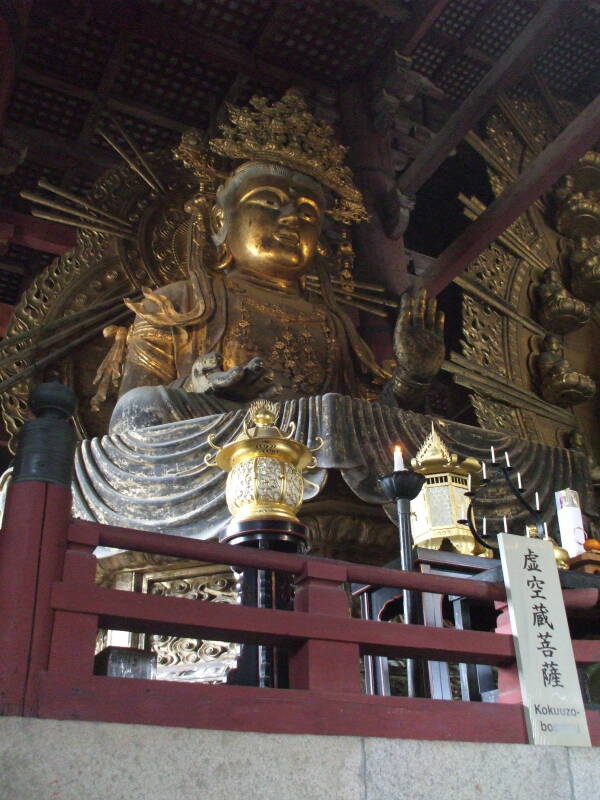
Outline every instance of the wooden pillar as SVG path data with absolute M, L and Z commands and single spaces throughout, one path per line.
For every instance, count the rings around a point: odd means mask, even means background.
M 343 134 L 345 142 L 349 147 L 348 162 L 353 172 L 357 186 L 363 194 L 370 220 L 353 226 L 353 243 L 357 258 L 356 273 L 358 278 L 382 285 L 393 295 L 400 296 L 411 284 L 411 278 L 407 271 L 407 259 L 402 238 L 392 239 L 385 234 L 378 210 L 395 184 L 395 172 L 392 165 L 392 153 L 388 137 L 375 130 L 371 123 L 368 102 L 368 89 L 361 84 L 355 83 L 342 88 L 340 94 L 340 108 Z M 361 333 L 380 361 L 391 357 L 391 325 L 389 320 L 364 313 L 361 317 Z

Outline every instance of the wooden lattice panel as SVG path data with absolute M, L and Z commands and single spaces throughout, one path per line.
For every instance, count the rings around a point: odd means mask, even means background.
M 0 265 L 0 302 L 12 305 L 16 304 L 19 297 L 23 276 L 19 273 L 4 269 Z
M 123 64 L 113 87 L 112 94 L 116 97 L 150 107 L 174 119 L 202 127 L 208 124 L 211 99 L 222 95 L 235 77 L 234 73 L 212 67 L 195 56 L 158 47 L 152 43 L 135 40 L 129 44 Z
M 51 182 L 56 183 L 60 182 L 63 171 L 49 166 L 32 161 L 28 159 L 10 175 L 0 175 L 0 208 L 10 208 L 25 213 L 30 213 L 31 202 L 23 199 L 19 196 L 20 191 L 26 189 L 32 191 L 37 189 L 37 182 L 39 178 L 44 177 Z
M 511 0 L 500 0 L 496 5 L 493 15 L 487 19 L 473 38 L 473 45 L 489 55 L 495 57 L 501 54 L 510 44 L 535 14 L 535 10 L 532 6 Z
M 54 254 L 11 243 L 11 244 L 5 256 L 3 256 L 3 260 L 9 263 L 17 264 L 27 268 L 34 260 L 37 265 L 47 266 L 56 256 Z
M 39 32 L 28 41 L 23 60 L 25 65 L 69 81 L 76 80 L 77 85 L 90 89 L 95 89 L 100 81 L 115 42 L 114 30 L 98 22 L 91 24 L 83 23 L 66 27 L 50 20 L 44 27 L 43 32 Z
M 390 22 L 369 11 L 364 5 L 350 1 L 324 0 L 317 3 L 304 0 L 291 0 L 286 8 L 288 12 L 280 21 L 269 40 L 268 57 L 272 61 L 316 78 L 324 78 L 328 80 L 340 80 L 359 73 L 371 62 L 394 30 Z
M 574 90 L 595 72 L 596 78 L 595 86 L 590 83 L 588 95 L 590 100 L 598 91 L 598 72 L 600 68 L 600 13 L 588 8 L 581 17 L 580 23 L 577 29 L 567 29 L 558 36 L 538 59 L 536 66 L 546 81 L 555 91 L 572 97 Z
M 494 0 L 452 0 L 438 18 L 433 28 L 451 37 L 458 39 L 464 35 L 474 23 L 478 15 L 487 3 Z
M 69 138 L 76 138 L 80 132 L 90 107 L 88 102 L 61 92 L 43 87 L 26 80 L 19 80 L 14 90 L 7 114 L 9 120 L 24 124 Z
M 487 66 L 473 60 L 467 57 L 463 57 L 454 67 L 453 69 L 442 73 L 436 80 L 437 85 L 451 97 L 457 99 L 462 99 L 470 93 L 484 76 L 488 70 Z
M 95 178 L 84 174 L 80 172 L 69 174 L 66 180 L 63 180 L 63 186 L 66 190 L 71 192 L 80 196 L 86 196 L 90 193 L 95 180 Z
M 216 35 L 246 46 L 252 46 L 269 17 L 274 4 L 272 0 L 220 0 L 216 3 L 206 0 L 151 0 L 153 6 L 161 8 L 174 16 L 177 21 L 184 24 L 191 24 Z
M 413 56 L 413 66 L 416 71 L 428 77 L 432 77 L 442 63 L 447 57 L 447 51 L 431 43 L 424 39 L 415 52 Z
M 178 132 L 161 127 L 127 115 L 111 112 L 112 116 L 120 123 L 142 152 L 147 152 L 165 147 L 174 147 L 178 142 L 181 136 Z M 108 133 L 111 138 L 129 154 L 131 151 L 118 132 L 113 128 L 109 119 L 101 115 L 99 119 L 99 126 Z M 92 140 L 93 144 L 115 153 L 112 149 L 98 133 L 94 133 Z

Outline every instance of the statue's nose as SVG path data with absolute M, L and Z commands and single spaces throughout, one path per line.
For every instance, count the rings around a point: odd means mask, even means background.
M 299 222 L 298 208 L 295 202 L 289 202 L 281 207 L 279 215 L 279 222 L 291 227 L 296 226 Z

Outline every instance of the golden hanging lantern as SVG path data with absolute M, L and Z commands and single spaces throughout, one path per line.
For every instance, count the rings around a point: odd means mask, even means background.
M 412 469 L 425 476 L 426 480 L 421 493 L 411 502 L 412 524 L 412 536 L 416 546 L 438 550 L 447 543 L 455 551 L 464 555 L 491 555 L 490 551 L 483 547 L 476 541 L 467 524 L 462 524 L 459 520 L 466 519 L 469 500 L 465 495 L 469 490 L 476 491 L 480 486 L 481 463 L 472 457 L 461 460 L 456 454 L 450 453 L 432 424 L 431 432 L 411 462 Z
M 229 511 L 236 522 L 273 519 L 298 523 L 297 513 L 303 502 L 304 490 L 303 472 L 316 466 L 315 452 L 322 446 L 322 442 L 312 450 L 293 438 L 296 424 L 292 423 L 286 434 L 275 425 L 279 411 L 277 404 L 267 400 L 257 400 L 250 405 L 241 436 L 221 448 L 215 445 L 210 436 L 207 443 L 218 452 L 205 456 L 205 463 L 209 466 L 217 466 L 228 473 L 226 488 L 226 500 Z

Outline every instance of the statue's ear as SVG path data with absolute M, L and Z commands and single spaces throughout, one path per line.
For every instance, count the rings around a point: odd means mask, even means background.
M 225 222 L 224 215 L 224 211 L 221 205 L 215 203 L 212 208 L 210 214 L 210 226 L 213 236 L 221 239 Z

